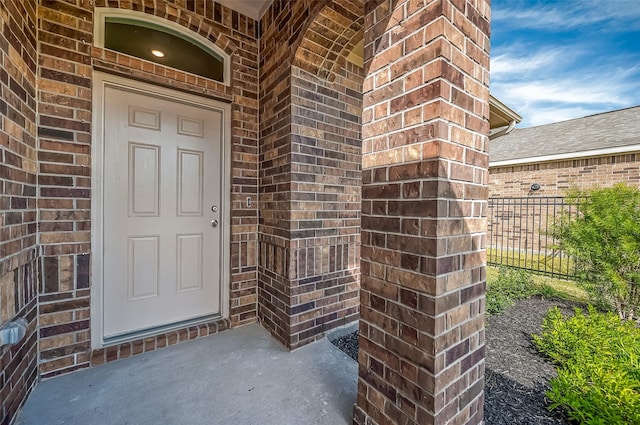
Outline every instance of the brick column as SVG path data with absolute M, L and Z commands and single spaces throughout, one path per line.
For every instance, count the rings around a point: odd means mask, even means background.
M 260 96 L 261 121 L 260 164 L 260 207 L 259 316 L 262 323 L 276 338 L 289 348 L 296 348 L 321 338 L 329 330 L 356 321 L 358 316 L 360 193 L 361 178 L 360 133 L 362 67 L 345 60 L 361 37 L 363 0 L 346 1 L 342 0 L 305 1 L 274 2 L 262 17 Z
M 367 76 L 364 86 L 363 147 L 362 281 L 358 396 L 354 424 L 476 424 L 483 419 L 485 246 L 489 115 L 489 6 L 488 1 L 445 0 L 432 2 L 392 0 L 369 0 L 366 7 L 365 26 L 365 69 Z

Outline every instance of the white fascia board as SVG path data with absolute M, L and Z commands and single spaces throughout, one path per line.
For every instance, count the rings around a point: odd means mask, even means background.
M 503 116 L 508 123 L 514 120 L 518 123 L 522 122 L 522 117 L 516 112 L 508 106 L 498 99 L 492 95 L 490 95 L 490 106 L 493 106 L 496 110 L 498 112 Z
M 573 152 L 558 154 L 542 156 L 499 161 L 489 161 L 489 168 L 508 166 L 557 161 L 579 159 L 588 157 L 605 156 L 628 153 L 640 151 L 640 144 L 631 145 L 609 148 L 577 152 Z

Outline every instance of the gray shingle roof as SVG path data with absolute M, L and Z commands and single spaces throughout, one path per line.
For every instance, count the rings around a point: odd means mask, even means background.
M 491 162 L 521 159 L 552 155 L 572 153 L 627 146 L 640 144 L 640 106 L 628 108 L 589 116 L 551 124 L 514 130 L 510 133 L 492 140 L 489 149 Z

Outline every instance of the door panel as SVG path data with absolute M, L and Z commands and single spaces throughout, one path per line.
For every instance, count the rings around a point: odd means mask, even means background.
M 192 235 L 177 235 L 178 242 L 177 261 L 178 291 L 198 290 L 202 288 L 203 252 L 202 253 L 203 241 L 203 234 L 194 234 Z
M 203 162 L 204 152 L 179 150 L 178 155 L 178 196 L 177 203 L 179 208 L 178 213 L 179 216 L 197 216 L 203 214 L 202 208 L 203 188 Z
M 187 320 L 221 313 L 220 259 L 221 237 L 220 227 L 212 227 L 211 220 L 220 220 L 220 213 L 211 211 L 213 204 L 221 208 L 222 138 L 222 113 L 216 110 L 119 88 L 107 86 L 104 93 L 104 197 L 103 201 L 104 243 L 103 274 L 104 339 Z
M 160 146 L 146 145 L 129 142 L 129 155 L 128 159 L 129 167 L 128 173 L 129 211 L 129 217 L 140 216 L 159 216 L 160 183 Z
M 155 236 L 148 236 L 144 237 L 130 237 L 128 245 L 128 256 L 127 261 L 129 295 L 127 301 L 134 301 L 144 298 L 157 297 L 159 284 L 158 277 L 158 270 L 160 261 L 159 254 L 159 237 Z

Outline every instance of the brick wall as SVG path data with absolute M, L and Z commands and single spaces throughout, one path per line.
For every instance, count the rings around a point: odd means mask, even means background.
M 358 318 L 359 306 L 360 256 L 361 166 L 361 129 L 363 68 L 345 60 L 355 45 L 363 37 L 364 3 L 359 0 L 342 0 L 329 3 L 311 20 L 294 54 L 292 73 L 292 198 L 291 202 L 292 256 L 295 266 L 291 274 L 292 295 L 291 305 L 293 326 L 291 330 L 292 347 L 320 338 L 327 330 L 350 323 Z
M 261 194 L 259 300 L 261 322 L 286 346 L 293 348 L 315 340 L 332 328 L 349 323 L 358 318 L 360 193 L 361 178 L 360 163 L 362 68 L 344 60 L 357 41 L 362 38 L 363 2 L 342 0 L 333 2 L 275 2 L 262 19 L 261 63 Z
M 38 200 L 42 265 L 42 285 L 40 289 L 40 371 L 45 377 L 61 371 L 67 372 L 88 365 L 90 344 L 90 283 L 89 279 L 91 224 L 91 78 L 92 11 L 81 5 L 51 1 L 42 1 L 38 9 L 39 67 L 38 74 L 39 196 Z
M 257 259 L 257 152 L 258 122 L 257 27 L 255 21 L 216 3 L 185 1 L 109 1 L 108 6 L 139 11 L 174 21 L 208 38 L 231 55 L 231 87 L 219 83 L 120 54 L 93 47 L 93 3 L 82 0 L 66 2 L 43 0 L 39 9 L 39 75 L 40 197 L 39 201 L 43 258 L 43 278 L 41 296 L 41 355 L 40 372 L 46 377 L 88 366 L 91 360 L 90 341 L 90 323 L 91 151 L 92 69 L 97 69 L 227 101 L 232 103 L 231 286 L 230 320 L 233 325 L 255 321 L 257 309 L 256 263 Z M 197 331 L 195 335 L 205 335 L 229 325 L 224 323 L 206 325 L 206 331 Z M 114 359 L 105 349 L 94 353 L 97 363 Z M 155 339 L 151 341 L 139 341 L 147 351 L 164 345 Z M 124 356 L 127 347 L 116 349 L 115 359 Z M 106 6 L 106 0 L 95 1 L 95 7 Z M 248 207 L 247 198 L 253 200 Z
M 630 153 L 626 154 L 531 164 L 490 168 L 490 197 L 559 196 L 564 196 L 570 188 L 588 189 L 597 185 L 601 187 L 609 187 L 617 183 L 625 183 L 631 186 L 640 186 L 640 153 Z M 534 192 L 530 190 L 531 183 L 537 183 L 541 184 L 541 189 Z
M 290 327 L 289 308 L 291 300 L 289 274 L 291 266 L 291 231 L 290 227 L 291 179 L 291 83 L 292 47 L 310 15 L 326 1 L 317 2 L 307 1 L 274 1 L 262 17 L 260 24 L 261 30 L 259 68 L 260 128 L 259 169 L 260 211 L 258 232 L 259 244 L 258 279 L 258 313 L 261 323 L 284 345 L 289 346 Z
M 292 70 L 292 138 L 291 209 L 292 267 L 290 271 L 291 295 L 290 314 L 292 323 L 290 341 L 293 347 L 315 340 L 328 330 L 349 323 L 358 318 L 359 296 L 361 180 L 361 68 L 348 62 L 336 70 L 336 75 L 329 81 L 294 66 Z
M 299 2 L 274 1 L 261 19 L 260 55 L 259 62 L 260 133 L 259 160 L 259 187 L 260 195 L 258 237 L 259 241 L 258 284 L 258 313 L 261 323 L 281 342 L 287 346 L 290 327 L 287 310 L 289 303 L 288 271 L 290 266 L 290 223 L 291 135 L 290 43 L 294 33 L 294 26 L 301 27 L 310 7 Z
M 0 3 L 0 326 L 18 318 L 25 318 L 29 324 L 26 336 L 17 346 L 0 346 L 0 424 L 8 424 L 35 384 L 37 373 L 37 279 L 39 270 L 37 261 L 36 190 L 36 53 L 36 1 L 6 0 Z
M 368 71 L 364 85 L 363 144 L 362 270 L 358 399 L 354 424 L 481 424 L 483 415 L 485 250 L 488 167 L 489 65 L 489 3 L 484 1 L 367 1 L 365 21 L 365 67 Z

